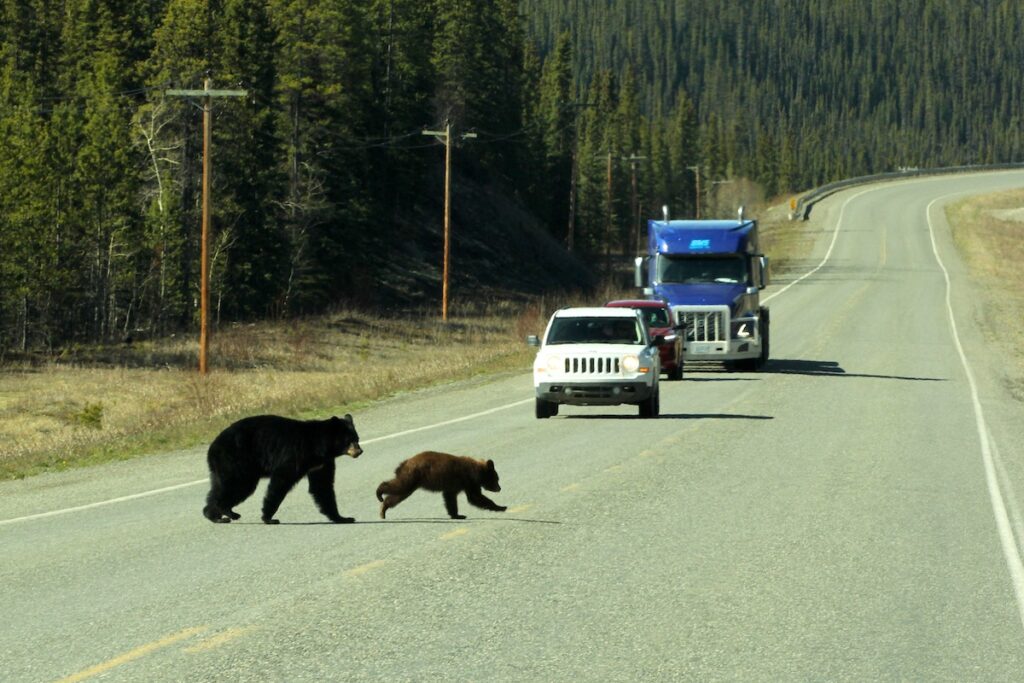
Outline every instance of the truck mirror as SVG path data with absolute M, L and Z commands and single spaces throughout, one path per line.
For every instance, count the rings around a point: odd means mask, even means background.
M 528 346 L 538 347 L 540 346 L 540 342 L 537 335 L 529 335 L 526 339 Z
M 762 289 L 768 286 L 769 282 L 769 261 L 768 256 L 760 255 L 761 268 L 760 269 L 760 281 L 759 285 Z
M 644 257 L 636 257 L 634 260 L 634 274 L 635 286 L 639 288 L 643 286 L 643 271 Z

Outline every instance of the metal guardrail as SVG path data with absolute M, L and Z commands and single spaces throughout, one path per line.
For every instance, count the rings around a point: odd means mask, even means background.
M 857 177 L 829 183 L 813 190 L 801 196 L 797 201 L 795 208 L 790 217 L 794 220 L 807 220 L 815 203 L 836 192 L 849 187 L 900 178 L 953 174 L 983 170 L 1001 170 L 1020 169 L 1024 168 L 1024 163 L 1009 163 L 1005 164 L 975 165 L 951 167 L 932 169 L 911 169 Z

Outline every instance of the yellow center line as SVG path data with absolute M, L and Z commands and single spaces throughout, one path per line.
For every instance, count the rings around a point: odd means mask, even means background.
M 386 560 L 375 560 L 351 569 L 345 572 L 345 576 L 358 576 L 380 567 L 386 564 Z
M 465 535 L 469 533 L 469 528 L 462 527 L 449 532 L 444 534 L 439 537 L 440 540 L 447 540 Z
M 525 504 L 513 507 L 512 507 L 507 510 L 507 512 L 515 514 L 523 512 L 531 508 L 533 504 Z
M 609 467 L 604 470 L 606 472 L 613 472 L 621 470 L 623 466 L 620 464 L 616 465 L 614 465 Z
M 211 650 L 221 646 L 253 630 L 254 626 L 232 628 L 225 631 L 184 649 L 188 653 L 194 653 Z
M 567 492 L 575 490 L 579 488 L 580 484 L 576 483 L 572 483 L 560 489 L 561 492 Z
M 58 683 L 74 683 L 109 671 L 117 667 L 140 658 L 157 650 L 161 649 L 205 631 L 209 627 L 203 626 L 186 629 L 147 644 L 138 647 L 114 658 L 81 671 L 59 680 Z

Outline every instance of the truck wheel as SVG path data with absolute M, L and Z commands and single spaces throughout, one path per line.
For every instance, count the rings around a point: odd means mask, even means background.
M 770 317 L 767 309 L 762 309 L 762 340 L 761 355 L 758 361 L 758 370 L 763 369 L 769 359 L 770 337 Z
M 558 414 L 558 404 L 553 403 L 540 398 L 536 398 L 535 407 L 535 415 L 537 419 L 545 419 Z

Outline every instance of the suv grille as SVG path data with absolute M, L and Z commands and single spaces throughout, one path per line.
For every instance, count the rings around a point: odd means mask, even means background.
M 618 375 L 620 372 L 620 359 L 616 357 L 588 356 L 581 356 L 577 357 L 567 357 L 565 360 L 565 366 L 564 370 L 566 374 L 571 374 L 592 376 L 609 375 Z

